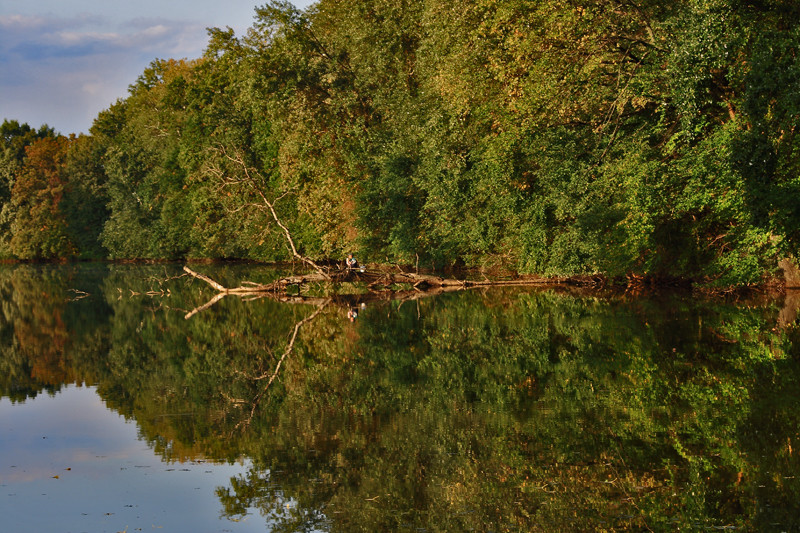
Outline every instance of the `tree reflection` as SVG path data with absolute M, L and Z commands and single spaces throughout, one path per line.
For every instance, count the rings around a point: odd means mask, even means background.
M 83 372 L 76 367 L 75 354 L 80 353 L 83 357 L 106 350 L 105 330 L 97 325 L 98 319 L 102 323 L 107 310 L 96 302 L 75 302 L 75 291 L 82 291 L 79 287 L 91 286 L 97 277 L 105 274 L 105 267 L 81 269 L 81 280 L 77 279 L 77 269 L 70 267 L 15 265 L 0 269 L 0 396 L 7 396 L 16 402 L 34 397 L 43 391 L 54 393 L 65 383 L 93 383 L 93 371 Z
M 106 404 L 137 422 L 142 436 L 166 461 L 251 459 L 251 471 L 216 490 L 225 515 L 236 520 L 256 507 L 275 531 L 427 530 L 434 531 L 672 530 L 733 527 L 746 530 L 791 530 L 799 527 L 798 400 L 800 396 L 800 335 L 796 326 L 776 327 L 781 306 L 769 300 L 733 304 L 677 293 L 634 297 L 509 288 L 455 293 L 413 301 L 369 301 L 352 323 L 346 313 L 358 300 L 332 295 L 326 305 L 226 298 L 185 321 L 185 315 L 208 300 L 208 291 L 186 280 L 174 280 L 168 295 L 146 296 L 162 267 L 105 267 L 90 274 L 23 266 L 0 270 L 2 301 L 2 395 L 20 400 L 69 381 L 96 384 Z M 216 280 L 237 274 L 224 266 L 214 273 Z M 91 296 L 70 302 L 71 287 Z
M 735 306 L 709 302 L 698 305 L 683 297 L 630 300 L 579 298 L 551 293 L 495 291 L 457 295 L 419 303 L 422 310 L 398 305 L 366 313 L 356 326 L 357 341 L 335 345 L 315 327 L 305 339 L 307 367 L 294 370 L 278 412 L 266 414 L 263 423 L 272 430 L 258 435 L 259 448 L 247 452 L 257 462 L 249 485 L 239 480 L 220 493 L 223 499 L 261 508 L 273 520 L 283 520 L 274 510 L 289 498 L 306 513 L 325 513 L 330 531 L 422 529 L 437 531 L 469 530 L 479 523 L 501 530 L 673 529 L 679 527 L 724 527 L 763 528 L 774 522 L 786 527 L 796 526 L 794 492 L 785 485 L 797 471 L 797 464 L 784 467 L 785 479 L 773 493 L 764 492 L 765 478 L 750 479 L 760 468 L 758 455 L 748 451 L 744 429 L 751 424 L 775 443 L 797 438 L 796 393 L 786 395 L 782 416 L 790 417 L 779 438 L 767 420 L 751 414 L 764 397 L 758 375 L 776 376 L 775 365 L 786 365 L 780 379 L 797 385 L 797 370 L 787 351 L 793 345 L 783 333 L 772 331 L 776 308 Z M 297 512 L 284 522 L 285 530 L 295 529 Z M 767 510 L 776 504 L 786 511 L 777 514 Z

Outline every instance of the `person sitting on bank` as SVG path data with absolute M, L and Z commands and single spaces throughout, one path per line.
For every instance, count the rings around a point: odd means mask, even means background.
M 346 265 L 348 269 L 353 269 L 358 268 L 358 263 L 356 259 L 354 257 L 352 253 L 349 253 L 346 259 Z

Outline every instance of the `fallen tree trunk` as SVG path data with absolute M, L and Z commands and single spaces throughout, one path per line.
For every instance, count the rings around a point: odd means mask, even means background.
M 192 310 L 185 315 L 186 320 L 209 308 L 228 295 L 234 295 L 245 298 L 262 298 L 267 297 L 286 303 L 319 305 L 331 303 L 346 306 L 352 306 L 371 301 L 412 300 L 449 292 L 470 289 L 496 287 L 535 286 L 543 288 L 566 287 L 596 287 L 602 280 L 590 278 L 522 278 L 510 280 L 464 280 L 445 278 L 439 276 L 400 272 L 386 272 L 374 270 L 348 269 L 337 270 L 325 275 L 314 273 L 284 277 L 268 284 L 260 284 L 247 281 L 238 287 L 228 288 L 209 277 L 184 266 L 183 270 L 189 275 L 206 283 L 218 292 L 205 304 Z M 331 283 L 362 282 L 367 284 L 368 292 L 360 294 L 343 294 L 321 297 L 303 295 L 287 290 L 291 287 L 301 288 L 305 285 L 316 283 L 333 284 Z
M 182 268 L 188 274 L 207 283 L 220 293 L 246 295 L 264 293 L 273 293 L 286 294 L 288 287 L 309 285 L 315 283 L 331 283 L 362 282 L 367 284 L 367 289 L 371 292 L 379 292 L 389 290 L 394 286 L 410 285 L 414 290 L 423 291 L 434 289 L 448 289 L 455 290 L 463 288 L 497 286 L 553 285 L 566 283 L 575 284 L 587 284 L 574 278 L 541 278 L 531 277 L 508 280 L 473 280 L 444 278 L 439 276 L 401 272 L 385 272 L 374 270 L 350 269 L 335 270 L 330 273 L 318 272 L 302 275 L 288 276 L 267 284 L 248 283 L 239 287 L 229 288 L 225 287 L 209 277 L 191 270 L 187 265 Z

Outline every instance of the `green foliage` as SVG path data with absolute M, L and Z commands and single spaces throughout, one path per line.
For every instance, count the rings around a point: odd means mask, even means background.
M 113 258 L 235 257 L 268 260 L 290 258 L 283 231 L 277 228 L 268 204 L 272 204 L 302 253 L 315 258 L 338 258 L 350 251 L 381 260 L 429 265 L 505 266 L 522 272 L 555 275 L 603 273 L 613 277 L 685 278 L 719 286 L 756 284 L 774 273 L 778 257 L 798 256 L 800 217 L 796 127 L 800 114 L 798 50 L 800 10 L 785 0 L 660 2 L 447 0 L 431 3 L 372 0 L 321 0 L 304 12 L 280 0 L 256 8 L 253 26 L 240 38 L 229 29 L 211 29 L 205 56 L 194 60 L 155 60 L 130 87 L 128 96 L 97 116 L 90 140 L 75 142 L 62 178 L 72 195 L 67 226 L 76 256 L 95 257 L 106 252 Z M 5 122 L 0 240 L 9 243 L 15 214 L 7 199 L 24 159 L 22 147 L 48 132 Z M 77 210 L 78 198 L 92 199 L 84 213 Z M 20 218 L 18 230 L 33 222 Z
M 67 232 L 69 240 L 74 244 L 77 256 L 83 259 L 101 259 L 106 257 L 107 252 L 100 242 L 100 233 L 108 216 L 108 196 L 106 190 L 106 176 L 103 164 L 104 154 L 104 147 L 98 136 L 87 136 L 81 135 L 71 144 L 67 153 L 64 170 L 69 180 L 64 196 L 62 209 L 67 222 Z
M 145 258 L 180 257 L 190 246 L 191 234 L 182 219 L 168 220 L 169 210 L 164 207 L 173 201 L 181 202 L 185 171 L 177 164 L 178 140 L 181 133 L 182 119 L 179 103 L 171 99 L 181 91 L 181 78 L 191 68 L 184 61 L 157 61 L 153 62 L 130 88 L 130 96 L 123 105 L 118 105 L 109 110 L 115 117 L 103 119 L 121 122 L 122 126 L 107 141 L 105 169 L 107 180 L 110 216 L 102 231 L 102 241 L 112 258 Z M 175 238 L 176 233 L 183 238 Z

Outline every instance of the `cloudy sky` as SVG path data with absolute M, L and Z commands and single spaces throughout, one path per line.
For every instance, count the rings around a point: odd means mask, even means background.
M 87 132 L 97 114 L 127 93 L 127 89 L 154 58 L 195 58 L 201 55 L 207 43 L 206 28 L 231 26 L 239 36 L 252 24 L 255 7 L 267 2 L 256 0 L 36 0 L 0 0 L 0 119 L 15 119 L 35 127 L 47 124 L 62 134 Z M 295 6 L 305 9 L 313 0 L 293 0 Z

